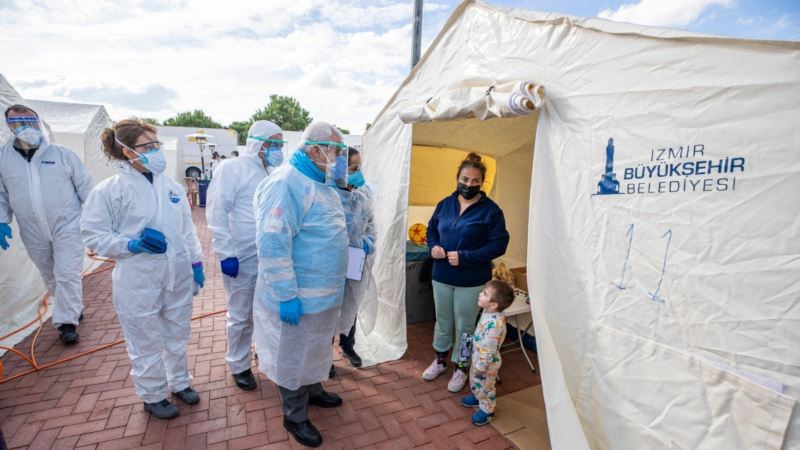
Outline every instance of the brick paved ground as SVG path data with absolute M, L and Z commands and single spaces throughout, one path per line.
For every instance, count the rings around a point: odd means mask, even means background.
M 45 449 L 121 449 L 136 448 L 159 449 L 197 449 L 300 448 L 283 429 L 279 396 L 275 386 L 259 374 L 259 389 L 247 393 L 235 387 L 223 359 L 226 343 L 224 314 L 193 321 L 189 353 L 189 363 L 201 401 L 197 406 L 187 406 L 176 401 L 182 415 L 170 421 L 157 420 L 144 413 L 128 376 L 130 365 L 124 345 L 118 345 L 0 385 L 0 422 L 10 448 Z M 491 427 L 473 427 L 468 419 L 472 411 L 457 404 L 461 394 L 451 394 L 446 389 L 447 377 L 428 383 L 419 377 L 431 359 L 432 323 L 409 325 L 409 350 L 401 360 L 362 370 L 351 369 L 336 353 L 337 378 L 326 383 L 326 388 L 341 395 L 346 403 L 337 409 L 311 409 L 311 420 L 322 432 L 327 448 L 374 448 L 378 449 L 443 448 L 505 449 L 513 447 Z M 111 272 L 107 271 L 84 279 L 85 319 L 79 329 L 81 336 L 80 345 L 66 349 L 57 342 L 57 332 L 47 323 L 37 341 L 37 359 L 40 364 L 62 358 L 123 337 L 111 303 Z M 194 315 L 224 309 L 227 304 L 216 257 L 210 252 L 210 234 L 206 229 L 203 209 L 195 209 L 194 218 L 206 255 L 206 288 L 194 301 Z M 499 395 L 540 383 L 538 375 L 531 374 L 520 352 L 505 353 Z M 18 356 L 7 354 L 3 359 L 6 377 L 23 371 L 27 366 Z M 30 336 L 16 347 L 28 351 L 31 340 Z

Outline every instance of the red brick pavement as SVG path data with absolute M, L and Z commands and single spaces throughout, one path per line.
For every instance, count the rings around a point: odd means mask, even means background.
M 193 321 L 188 361 L 202 402 L 192 407 L 176 402 L 182 415 L 170 421 L 157 420 L 144 413 L 129 376 L 130 365 L 124 345 L 118 345 L 0 385 L 0 422 L 10 449 L 155 449 L 206 448 L 236 450 L 254 448 L 277 449 L 301 448 L 284 431 L 277 387 L 259 374 L 259 389 L 247 393 L 237 388 L 229 375 L 224 359 L 226 341 L 224 313 Z M 432 358 L 432 323 L 410 325 L 408 329 L 409 350 L 402 359 L 359 371 L 351 368 L 335 352 L 338 377 L 325 383 L 327 389 L 340 394 L 346 403 L 337 409 L 312 408 L 310 418 L 321 431 L 327 448 L 402 449 L 414 448 L 467 449 L 505 449 L 514 447 L 493 429 L 473 427 L 468 420 L 472 411 L 457 404 L 461 394 L 449 394 L 445 375 L 435 382 L 424 382 L 420 375 Z M 107 271 L 84 279 L 85 319 L 80 326 L 81 341 L 76 347 L 66 348 L 57 342 L 57 332 L 47 322 L 38 339 L 36 353 L 39 364 L 64 358 L 123 337 L 111 301 L 111 271 Z M 217 259 L 209 249 L 211 237 L 206 227 L 203 209 L 195 209 L 193 215 L 205 253 L 206 286 L 194 302 L 194 315 L 225 309 L 226 299 Z M 538 375 L 532 375 L 519 350 L 505 355 L 498 395 L 540 383 Z M 3 356 L 6 377 L 27 370 L 27 364 L 11 353 Z M 16 347 L 27 352 L 31 340 L 30 336 Z

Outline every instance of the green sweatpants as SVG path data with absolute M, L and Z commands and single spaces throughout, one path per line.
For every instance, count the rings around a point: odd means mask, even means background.
M 459 338 L 463 332 L 472 335 L 475 329 L 477 317 L 480 309 L 477 303 L 479 293 L 483 290 L 483 285 L 472 287 L 457 287 L 433 281 L 433 291 L 436 314 L 436 320 L 433 343 L 434 349 L 438 352 L 445 352 L 453 348 L 451 359 L 454 363 L 458 362 L 457 347 Z

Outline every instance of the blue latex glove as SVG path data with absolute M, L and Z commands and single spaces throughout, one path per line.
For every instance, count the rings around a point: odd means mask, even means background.
M 154 252 L 160 254 L 165 252 L 167 248 L 167 244 L 165 236 L 160 231 L 150 228 L 144 228 L 144 229 L 140 238 L 143 241 L 144 245 Z
M 5 223 L 0 223 L 0 246 L 3 250 L 7 250 L 10 246 L 6 239 L 7 238 L 12 239 L 12 231 L 9 225 Z
M 128 240 L 127 247 L 129 251 L 136 254 L 141 253 L 155 254 L 155 252 L 146 247 L 144 243 L 141 239 Z
M 192 263 L 193 277 L 194 281 L 202 288 L 204 285 L 205 278 L 203 270 L 202 262 Z
M 221 270 L 224 274 L 230 277 L 235 278 L 237 277 L 239 268 L 239 262 L 238 258 L 234 257 L 230 257 L 220 262 Z
M 291 299 L 293 300 L 285 301 L 280 303 L 280 319 L 283 321 L 292 325 L 298 325 L 300 318 L 303 314 L 302 306 L 301 301 L 297 298 Z
M 362 242 L 363 242 L 363 250 L 367 256 L 368 255 L 370 254 L 374 251 L 374 247 L 370 239 L 369 239 L 365 237 Z
M 145 228 L 139 238 L 134 240 L 130 240 L 127 246 L 129 251 L 136 253 L 160 254 L 165 253 L 167 247 L 167 243 L 163 234 L 156 230 L 149 228 Z

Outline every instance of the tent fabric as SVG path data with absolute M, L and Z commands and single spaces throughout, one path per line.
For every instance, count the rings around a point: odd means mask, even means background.
M 25 100 L 50 127 L 53 137 L 53 142 L 67 147 L 74 151 L 86 165 L 92 174 L 96 183 L 115 174 L 115 170 L 113 164 L 109 162 L 102 150 L 102 130 L 111 126 L 112 122 L 104 106 L 100 105 L 33 100 Z
M 413 144 L 472 150 L 497 158 L 496 197 L 510 203 L 502 206 L 515 235 L 528 234 L 516 247 L 525 249 L 539 359 L 552 445 L 554 449 L 699 448 L 800 448 L 800 371 L 799 325 L 800 321 L 800 161 L 796 149 L 800 134 L 796 124 L 800 101 L 800 43 L 733 39 L 591 19 L 500 8 L 468 0 L 461 4 L 364 136 L 364 173 L 382 199 L 375 211 L 379 242 L 374 271 L 378 309 L 374 330 L 356 344 L 368 364 L 399 358 L 406 350 L 404 259 Z M 535 115 L 479 121 L 475 119 L 404 123 L 399 115 L 436 97 L 445 98 L 455 87 L 510 83 L 530 79 L 548 89 L 544 105 Z M 480 99 L 481 91 L 462 99 L 465 106 Z M 522 179 L 527 161 L 533 161 L 527 184 Z M 520 120 L 529 120 L 527 134 L 515 127 Z M 528 207 L 512 206 L 514 193 Z M 471 142 L 451 130 L 467 133 L 473 130 Z
M 104 127 L 109 126 L 111 122 L 103 106 L 24 100 L 0 73 L 0 107 L 3 111 L 12 104 L 21 104 L 29 106 L 39 114 L 50 141 L 69 147 L 84 161 L 92 174 L 95 183 L 110 174 L 111 170 L 107 165 L 100 149 L 100 135 Z M 15 219 L 11 225 L 14 238 L 10 242 L 12 247 L 7 251 L 0 251 L 0 336 L 4 336 L 38 317 L 38 310 L 43 296 L 47 291 L 39 272 L 29 257 L 21 241 L 18 227 Z M 16 334 L 0 342 L 0 345 L 11 347 L 22 340 L 37 328 L 33 326 L 24 331 Z M 100 263 L 86 257 L 83 266 L 84 274 L 94 270 Z M 0 142 L 5 142 L 13 136 L 9 129 L 3 124 L 0 128 Z M 48 298 L 50 306 L 42 319 L 46 320 L 50 317 L 52 309 L 52 298 Z M 0 356 L 5 352 L 0 349 Z

